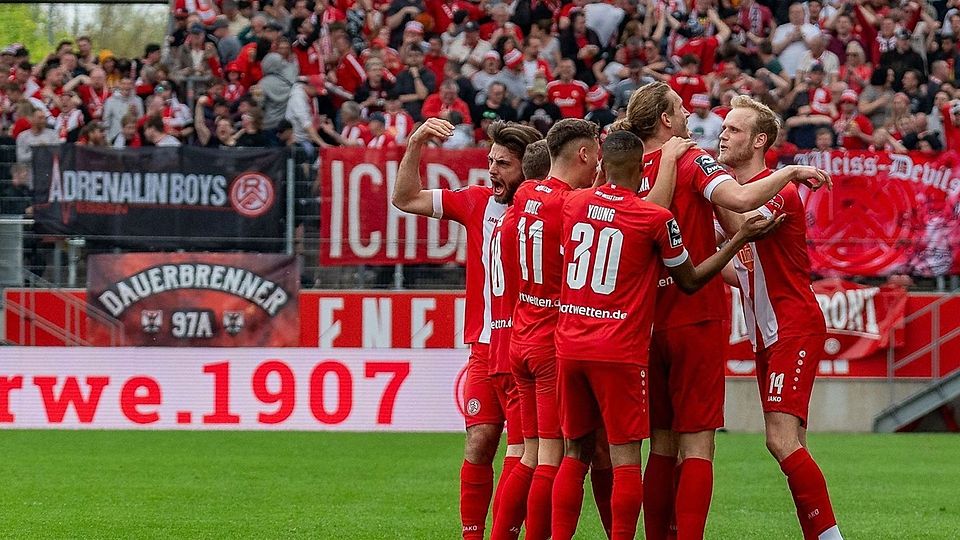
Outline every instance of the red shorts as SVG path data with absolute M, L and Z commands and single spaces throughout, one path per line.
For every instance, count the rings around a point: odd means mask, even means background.
M 649 437 L 649 416 L 647 396 L 647 369 L 642 365 L 619 362 L 575 360 L 563 359 L 558 362 L 558 390 L 563 436 L 568 439 L 579 439 L 604 426 L 610 444 L 623 444 L 640 441 Z
M 756 372 L 763 412 L 781 412 L 795 416 L 801 420 L 801 425 L 806 426 L 808 409 L 814 381 L 823 352 L 825 334 L 820 333 L 812 335 L 780 338 L 772 346 L 756 352 Z
M 522 444 L 524 436 L 523 436 L 519 393 L 518 392 L 513 375 L 508 373 L 493 373 L 491 376 L 500 406 L 501 410 L 505 411 L 506 423 L 507 441 L 507 445 Z
M 505 414 L 498 397 L 494 382 L 489 372 L 489 344 L 475 343 L 471 345 L 471 352 L 468 362 L 466 379 L 463 392 L 463 409 L 465 416 L 465 423 L 467 428 L 477 425 L 486 424 L 503 424 L 505 420 Z
M 562 439 L 557 398 L 557 363 L 553 347 L 530 350 L 517 347 L 511 349 L 511 367 L 520 397 L 523 434 L 524 438 L 535 438 Z
M 656 331 L 652 334 L 649 369 L 651 425 L 652 429 L 671 430 L 681 433 L 693 433 L 717 429 L 723 426 L 724 387 L 725 381 L 724 373 L 725 351 L 729 339 L 720 321 L 705 321 L 700 323 Z

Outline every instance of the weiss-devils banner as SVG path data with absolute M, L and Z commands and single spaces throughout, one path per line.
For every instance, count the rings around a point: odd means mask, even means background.
M 465 236 L 460 225 L 452 221 L 441 221 L 410 215 L 396 209 L 391 203 L 399 165 L 404 149 L 327 148 L 322 151 L 319 181 L 321 194 L 320 260 L 323 265 L 335 265 L 465 262 Z M 485 150 L 446 150 L 431 148 L 423 151 L 421 163 L 421 174 L 424 187 L 454 189 L 489 182 Z
M 795 156 L 795 163 L 826 169 L 833 177 L 835 189 L 818 191 L 807 195 L 805 202 L 808 224 L 809 251 L 814 273 L 826 276 L 870 276 L 896 274 L 935 276 L 960 273 L 960 156 L 955 152 L 894 154 L 885 152 L 836 152 L 805 152 Z
M 267 349 L 45 348 L 7 347 L 0 357 L 0 428 L 191 429 L 252 429 L 372 431 L 458 431 L 464 427 L 459 401 L 461 372 L 467 358 L 467 351 Z

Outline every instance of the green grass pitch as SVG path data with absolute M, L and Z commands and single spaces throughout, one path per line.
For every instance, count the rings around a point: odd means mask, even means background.
M 285 432 L 0 431 L 0 536 L 24 538 L 187 538 L 454 539 L 459 534 L 457 498 L 462 436 L 454 434 L 360 434 Z M 853 435 L 811 434 L 810 446 L 826 475 L 842 530 L 849 539 L 960 539 L 960 437 L 953 435 Z M 707 538 L 760 539 L 801 538 L 786 483 L 758 435 L 719 434 L 715 493 L 707 533 Z M 577 538 L 602 538 L 589 488 Z

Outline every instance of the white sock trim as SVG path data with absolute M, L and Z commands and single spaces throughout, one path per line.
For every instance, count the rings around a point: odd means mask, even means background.
M 844 540 L 836 524 L 819 535 L 818 540 Z

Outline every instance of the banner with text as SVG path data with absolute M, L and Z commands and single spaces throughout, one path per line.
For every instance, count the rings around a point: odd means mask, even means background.
M 281 149 L 209 149 L 193 147 L 125 149 L 121 150 L 69 145 L 39 147 L 34 150 L 33 169 L 34 187 L 34 214 L 39 232 L 57 235 L 85 236 L 89 242 L 102 241 L 110 245 L 147 249 L 164 248 L 209 247 L 274 251 L 281 248 L 284 235 L 285 151 Z
M 933 276 L 960 273 L 960 155 L 953 151 L 931 154 L 920 153 L 898 154 L 883 152 L 803 152 L 793 158 L 797 164 L 814 166 L 828 171 L 834 179 L 834 190 L 821 190 L 807 195 L 805 202 L 808 224 L 809 251 L 814 273 L 826 276 L 868 276 L 898 274 Z
M 154 348 L 41 348 L 9 347 L 0 358 L 0 428 L 195 429 L 386 431 L 458 431 L 463 429 L 461 390 L 467 352 L 462 350 L 417 351 L 403 350 L 232 349 L 227 351 L 197 348 L 162 349 Z
M 885 350 L 889 343 L 890 331 L 894 330 L 894 347 L 902 347 L 904 338 L 902 329 L 907 301 L 907 292 L 903 287 L 888 285 L 877 287 L 865 286 L 835 278 L 814 282 L 813 287 L 826 324 L 827 334 L 824 345 L 824 358 L 862 359 Z M 753 354 L 748 335 L 739 289 L 731 288 L 732 300 L 730 344 L 729 358 L 752 359 Z
M 320 259 L 323 265 L 388 264 L 405 264 L 465 262 L 465 236 L 462 226 L 452 221 L 440 221 L 412 215 L 397 210 L 390 202 L 404 148 L 379 149 L 329 148 L 322 151 L 319 177 L 321 198 Z M 453 189 L 489 182 L 486 151 L 478 149 L 464 150 L 446 150 L 432 148 L 422 151 L 421 170 L 423 187 Z
M 298 308 L 299 272 L 294 256 L 266 254 L 157 253 L 95 254 L 88 258 L 88 304 L 120 321 L 127 345 L 236 347 L 251 346 L 294 346 L 298 345 L 299 313 Z M 90 340 L 94 343 L 109 343 L 110 328 L 94 318 L 88 318 Z

